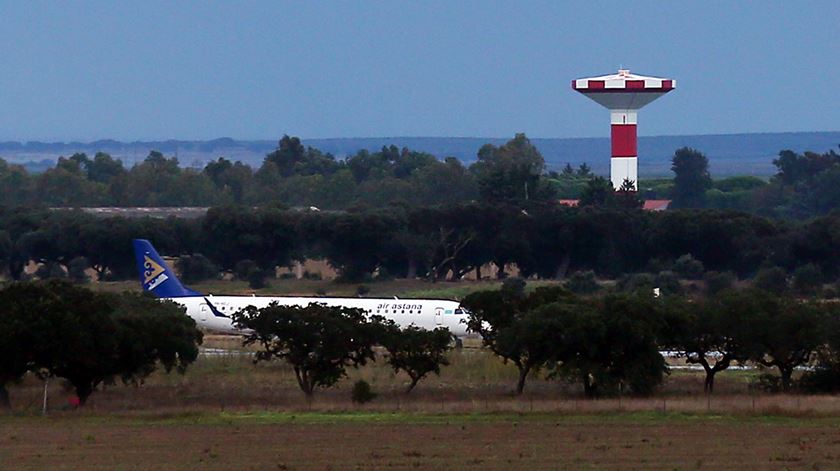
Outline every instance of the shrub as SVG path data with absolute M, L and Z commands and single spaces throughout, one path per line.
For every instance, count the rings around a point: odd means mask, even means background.
M 568 290 L 578 294 L 589 294 L 597 291 L 602 287 L 596 282 L 595 273 L 591 270 L 586 271 L 578 271 L 572 274 L 563 286 Z
M 662 271 L 657 276 L 655 280 L 656 286 L 659 287 L 662 294 L 676 294 L 681 292 L 682 288 L 678 277 L 673 271 Z
M 674 264 L 674 271 L 682 277 L 686 279 L 694 280 L 699 279 L 703 275 L 704 269 L 703 263 L 696 259 L 690 254 L 686 254 L 679 257 Z
M 184 282 L 189 283 L 215 278 L 219 275 L 219 268 L 206 257 L 201 254 L 181 256 L 175 264 Z
M 304 271 L 303 276 L 304 279 L 311 280 L 322 280 L 322 276 L 320 272 L 314 272 Z
M 35 273 L 36 277 L 43 280 L 48 279 L 56 279 L 67 278 L 67 273 L 63 267 L 59 263 L 55 262 L 49 262 L 39 266 Z
M 365 285 L 359 285 L 356 289 L 356 295 L 360 297 L 364 296 L 370 292 L 370 288 Z
M 766 291 L 777 294 L 781 294 L 787 290 L 787 278 L 785 270 L 780 267 L 769 267 L 759 270 L 753 280 L 753 286 Z
M 89 282 L 89 277 L 85 271 L 90 266 L 88 260 L 84 257 L 74 257 L 68 265 L 68 275 L 71 280 L 76 283 L 83 284 Z
M 649 273 L 637 273 L 630 275 L 626 275 L 619 280 L 617 286 L 619 290 L 627 292 L 646 291 L 651 292 L 656 285 L 654 276 Z
M 706 285 L 706 293 L 709 295 L 714 295 L 724 290 L 731 288 L 737 280 L 737 278 L 735 274 L 731 272 L 720 272 L 710 271 L 705 274 L 704 278 Z
M 799 267 L 794 271 L 792 284 L 794 289 L 799 293 L 804 294 L 813 294 L 819 291 L 823 282 L 822 272 L 819 266 L 811 263 Z
M 377 394 L 373 392 L 371 386 L 365 380 L 359 380 L 354 383 L 353 388 L 351 394 L 351 398 L 353 402 L 359 404 L 363 404 L 369 402 L 373 400 L 377 397 Z
M 248 284 L 251 289 L 261 289 L 266 287 L 269 285 L 266 281 L 266 272 L 258 267 L 253 267 L 247 275 Z
M 515 298 L 519 298 L 524 297 L 526 285 L 526 281 L 520 277 L 510 277 L 505 279 L 502 283 L 501 287 L 501 291 L 506 293 L 511 296 Z
M 248 259 L 238 261 L 234 267 L 234 275 L 237 279 L 242 280 L 247 280 L 250 273 L 253 269 L 258 269 L 258 265 L 255 261 Z

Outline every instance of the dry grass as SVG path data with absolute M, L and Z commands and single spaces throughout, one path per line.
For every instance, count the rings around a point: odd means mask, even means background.
M 667 377 L 656 397 L 647 398 L 617 397 L 586 401 L 579 386 L 546 379 L 539 374 L 530 378 L 523 397 L 511 394 L 517 371 L 512 365 L 505 364 L 488 352 L 480 349 L 463 349 L 450 354 L 451 365 L 443 368 L 441 376 L 429 376 L 409 395 L 403 393 L 409 379 L 401 373 L 397 375 L 382 362 L 367 365 L 357 370 L 350 370 L 348 377 L 333 388 L 319 390 L 312 402 L 307 401 L 298 388 L 291 367 L 277 362 L 253 364 L 250 356 L 237 350 L 239 340 L 235 337 L 213 336 L 206 342 L 210 347 L 232 349 L 230 354 L 201 356 L 185 375 L 155 373 L 140 387 L 118 385 L 106 386 L 91 397 L 87 408 L 97 413 L 174 413 L 188 411 L 359 411 L 438 413 L 500 413 L 545 412 L 565 414 L 582 414 L 627 411 L 743 414 L 821 415 L 840 416 L 840 398 L 831 396 L 770 395 L 750 391 L 749 385 L 755 373 L 736 371 L 719 373 L 715 396 L 702 395 L 702 374 L 695 372 L 676 372 Z M 32 415 L 41 409 L 42 382 L 29 376 L 23 383 L 9 388 L 16 412 Z M 351 403 L 350 392 L 353 382 L 359 379 L 369 382 L 378 396 L 372 403 L 361 406 Z M 58 411 L 64 407 L 70 394 L 63 389 L 60 381 L 54 381 L 50 387 L 51 408 Z
M 832 469 L 840 458 L 840 398 L 832 396 L 751 395 L 748 391 L 749 375 L 742 371 L 720 374 L 719 393 L 709 399 L 702 394 L 702 375 L 690 372 L 675 373 L 667 379 L 658 397 L 585 400 L 577 387 L 534 377 L 521 398 L 510 395 L 517 371 L 483 350 L 466 349 L 452 353 L 452 365 L 424 382 L 409 396 L 401 392 L 408 379 L 380 365 L 366 365 L 332 389 L 319 391 L 312 403 L 307 402 L 295 384 L 291 370 L 282 364 L 253 364 L 246 354 L 203 356 L 184 375 L 156 373 L 141 387 L 113 385 L 95 393 L 85 410 L 62 410 L 64 393 L 58 381 L 50 384 L 51 412 L 47 418 L 39 417 L 42 383 L 31 377 L 11 389 L 16 413 L 0 416 L 0 469 L 300 469 L 721 469 Z M 349 401 L 351 383 L 362 377 L 381 395 L 371 403 L 359 406 Z M 225 337 L 209 337 L 209 346 L 235 348 L 238 340 Z

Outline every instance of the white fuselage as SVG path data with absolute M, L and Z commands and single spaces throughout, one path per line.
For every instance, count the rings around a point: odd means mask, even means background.
M 208 296 L 164 298 L 185 306 L 187 315 L 195 320 L 198 327 L 214 331 L 229 333 L 243 333 L 232 324 L 232 314 L 251 305 L 259 309 L 267 306 L 273 302 L 287 306 L 299 306 L 304 307 L 312 303 L 318 303 L 333 306 L 363 309 L 367 315 L 378 315 L 394 321 L 400 328 L 412 325 L 429 330 L 445 326 L 455 336 L 461 338 L 468 335 L 466 323 L 468 315 L 456 301 L 421 299 L 352 298 L 239 296 Z

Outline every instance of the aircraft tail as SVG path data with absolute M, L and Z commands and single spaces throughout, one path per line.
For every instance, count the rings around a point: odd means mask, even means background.
M 169 298 L 193 296 L 201 296 L 201 294 L 183 286 L 180 281 L 157 252 L 149 241 L 144 239 L 133 239 L 133 246 L 141 285 L 144 291 L 149 291 L 159 298 Z

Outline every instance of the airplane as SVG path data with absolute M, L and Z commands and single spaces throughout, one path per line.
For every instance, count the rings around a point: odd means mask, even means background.
M 223 333 L 241 334 L 246 333 L 233 326 L 232 314 L 249 306 L 263 308 L 274 302 L 280 305 L 305 307 L 311 303 L 317 303 L 332 306 L 363 309 L 367 315 L 377 315 L 393 320 L 400 328 L 412 325 L 429 330 L 445 326 L 459 340 L 469 335 L 466 324 L 469 314 L 457 301 L 432 299 L 364 298 L 315 297 L 297 297 L 205 295 L 184 286 L 148 240 L 134 238 L 133 245 L 142 288 L 162 300 L 171 300 L 185 307 L 187 315 L 194 319 L 199 327 L 212 331 Z

